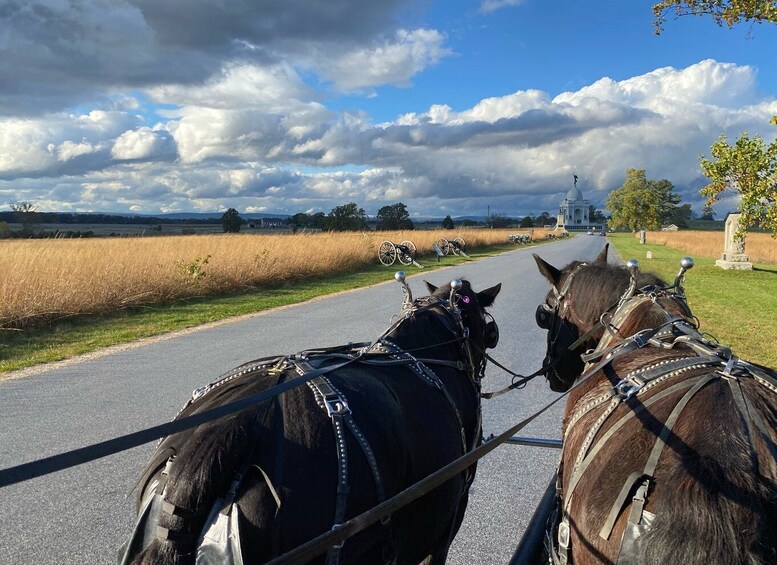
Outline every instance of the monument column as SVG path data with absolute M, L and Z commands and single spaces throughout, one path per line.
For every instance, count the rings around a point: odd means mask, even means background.
M 725 223 L 725 232 L 724 251 L 720 259 L 716 261 L 716 265 L 724 269 L 747 270 L 752 270 L 753 266 L 745 252 L 745 243 L 744 238 L 737 238 L 736 234 L 739 228 L 740 213 L 729 213 L 726 218 Z

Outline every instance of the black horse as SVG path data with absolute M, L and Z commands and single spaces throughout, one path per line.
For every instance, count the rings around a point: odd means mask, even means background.
M 560 270 L 534 255 L 540 271 L 553 286 L 544 303 L 537 308 L 537 323 L 548 332 L 548 349 L 544 364 L 551 387 L 558 392 L 571 389 L 563 420 L 564 443 L 557 484 L 557 509 L 548 531 L 548 546 L 554 563 L 747 564 L 777 564 L 777 372 L 739 360 L 730 350 L 703 336 L 685 301 L 681 273 L 670 287 L 654 275 L 639 275 L 606 263 L 607 247 L 592 264 L 575 261 Z
M 293 389 L 227 417 L 163 439 L 141 478 L 137 504 L 139 519 L 131 538 L 120 551 L 121 563 L 263 563 L 281 555 L 395 495 L 475 447 L 481 441 L 480 386 L 487 348 L 495 346 L 499 331 L 484 311 L 497 297 L 501 284 L 475 294 L 467 281 L 454 281 L 450 287 L 437 288 L 427 283 L 431 296 L 411 302 L 409 287 L 401 315 L 382 336 L 370 344 L 359 344 L 255 361 L 238 368 L 194 394 L 177 418 L 208 410 L 321 369 L 327 372 Z M 475 466 L 328 552 L 318 562 L 339 563 L 444 563 L 449 547 L 461 523 Z

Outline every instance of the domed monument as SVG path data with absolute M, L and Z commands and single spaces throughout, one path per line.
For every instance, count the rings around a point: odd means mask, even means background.
M 573 186 L 567 193 L 565 198 L 561 201 L 557 218 L 557 229 L 578 230 L 591 228 L 589 216 L 590 202 L 584 199 L 581 190 L 577 188 L 578 177 L 575 173 Z

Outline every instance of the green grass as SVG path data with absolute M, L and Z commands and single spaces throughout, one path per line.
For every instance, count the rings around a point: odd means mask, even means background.
M 299 281 L 275 288 L 268 288 L 240 294 L 205 298 L 130 310 L 115 314 L 99 316 L 84 316 L 62 320 L 42 329 L 19 331 L 0 330 L 0 378 L 7 372 L 49 362 L 66 359 L 109 346 L 133 341 L 224 319 L 306 301 L 312 298 L 392 280 L 395 271 L 404 270 L 408 275 L 462 263 L 468 259 L 451 255 L 443 258 L 437 263 L 435 257 L 423 257 L 418 260 L 426 266 L 423 270 L 413 266 L 407 267 L 396 263 L 390 267 L 374 265 L 362 271 L 339 274 L 331 277 Z M 471 251 L 470 257 L 474 259 L 516 249 L 516 247 L 506 245 Z
M 724 270 L 715 266 L 715 259 L 704 257 L 693 257 L 695 266 L 687 272 L 684 285 L 690 307 L 701 322 L 701 329 L 715 336 L 720 342 L 731 346 L 735 354 L 749 361 L 777 368 L 777 265 L 755 264 L 752 271 Z M 641 270 L 654 272 L 671 283 L 679 270 L 680 259 L 688 254 L 682 251 L 659 245 L 640 245 L 632 234 L 611 234 L 608 238 L 624 260 L 638 259 Z M 651 251 L 653 259 L 646 259 L 646 251 Z

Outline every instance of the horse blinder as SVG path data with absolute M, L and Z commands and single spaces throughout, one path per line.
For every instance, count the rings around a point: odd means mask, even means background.
M 487 322 L 484 333 L 485 339 L 485 347 L 488 349 L 493 349 L 497 346 L 499 339 L 499 330 L 497 325 L 494 320 Z

